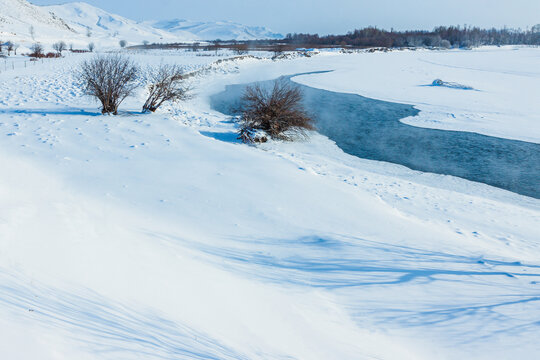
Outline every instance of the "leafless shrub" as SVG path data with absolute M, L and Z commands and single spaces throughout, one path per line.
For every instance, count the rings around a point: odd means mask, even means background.
M 174 102 L 188 99 L 189 86 L 186 83 L 186 78 L 182 69 L 182 68 L 176 65 L 169 65 L 163 64 L 158 67 L 149 69 L 149 79 L 150 83 L 148 87 L 149 95 L 143 107 L 143 112 L 154 112 L 164 103 L 168 101 Z
M 8 56 L 10 56 L 12 51 L 15 51 L 15 53 L 18 46 L 19 45 L 17 45 L 10 41 L 9 40 L 6 44 L 6 47 L 8 52 Z
M 451 44 L 448 40 L 442 39 L 440 43 L 440 47 L 445 49 L 449 49 L 451 48 Z
M 109 55 L 107 56 L 97 56 L 90 60 L 84 61 L 77 73 L 77 77 L 84 87 L 85 93 L 96 98 L 102 103 L 102 114 L 110 113 L 117 115 L 119 105 L 130 95 L 137 86 L 135 82 L 139 71 L 137 66 L 129 59 L 119 55 Z
M 56 52 L 60 54 L 65 50 L 66 50 L 67 46 L 65 42 L 61 41 L 60 41 L 53 44 L 53 48 Z
M 119 43 L 120 47 L 125 48 L 127 45 L 127 41 L 125 40 L 120 40 Z
M 88 44 L 88 50 L 91 52 L 93 52 L 95 48 L 95 44 L 92 42 Z
M 60 58 L 61 56 L 61 54 L 59 53 L 48 52 L 48 53 L 42 55 L 41 57 L 44 58 Z
M 43 51 L 44 49 L 42 45 L 38 43 L 34 43 L 30 48 L 32 52 L 30 54 L 31 57 L 40 58 L 38 57 L 43 57 Z
M 303 95 L 299 87 L 293 85 L 289 82 L 285 80 L 277 80 L 271 89 L 265 88 L 258 84 L 246 88 L 242 101 L 242 105 L 240 121 L 239 139 L 247 143 L 264 141 L 264 137 L 257 133 L 258 130 L 262 130 L 272 138 L 290 141 L 299 136 L 307 136 L 306 130 L 314 130 L 313 120 L 307 113 L 302 104 Z
M 286 45 L 282 44 L 278 44 L 274 46 L 273 51 L 274 54 L 272 58 L 274 60 L 279 59 L 287 49 Z

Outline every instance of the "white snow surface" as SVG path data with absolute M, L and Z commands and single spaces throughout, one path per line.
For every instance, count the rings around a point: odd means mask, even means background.
M 281 75 L 320 70 L 335 72 L 295 77 L 295 81 L 327 89 L 404 102 L 432 111 L 434 123 L 424 124 L 421 115 L 406 122 L 538 141 L 537 103 L 529 103 L 521 96 L 536 89 L 538 48 L 504 48 L 448 52 L 426 51 L 344 55 L 323 53 L 315 57 L 281 61 L 249 59 L 221 64 L 193 80 L 194 97 L 186 103 L 168 106 L 152 116 L 139 114 L 144 89 L 126 101 L 119 116 L 101 116 L 95 103 L 83 96 L 69 71 L 88 55 L 74 55 L 28 66 L 0 72 L 0 356 L 9 359 L 412 359 L 535 359 L 540 351 L 540 235 L 540 201 L 454 177 L 412 171 L 401 166 L 347 156 L 328 139 L 314 132 L 308 141 L 291 143 L 272 142 L 256 148 L 235 142 L 235 127 L 228 117 L 210 110 L 208 96 L 223 89 L 226 84 L 271 79 Z M 172 62 L 197 70 L 215 59 L 187 52 L 133 52 L 131 56 L 140 64 Z M 455 89 L 421 87 L 436 78 L 470 85 L 482 91 L 462 93 Z M 469 117 L 469 122 L 451 123 L 441 114 L 482 114 Z

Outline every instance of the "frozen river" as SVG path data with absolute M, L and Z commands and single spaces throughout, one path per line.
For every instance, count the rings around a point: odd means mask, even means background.
M 415 170 L 455 176 L 490 185 L 535 198 L 540 198 L 540 144 L 487 136 L 469 132 L 440 130 L 410 126 L 398 120 L 419 114 L 413 106 L 376 100 L 353 94 L 340 93 L 317 89 L 299 84 L 305 96 L 305 106 L 316 120 L 317 130 L 335 142 L 341 149 L 350 154 L 362 158 L 399 164 Z M 212 96 L 212 105 L 215 110 L 233 116 L 245 87 L 250 84 L 228 85 L 226 91 Z M 295 76 L 288 76 L 288 82 Z M 270 85 L 272 81 L 262 83 Z

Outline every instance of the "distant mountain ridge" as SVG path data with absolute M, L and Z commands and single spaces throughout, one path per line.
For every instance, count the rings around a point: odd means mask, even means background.
M 173 33 L 189 32 L 195 35 L 201 40 L 214 40 L 218 39 L 225 40 L 245 40 L 268 39 L 282 39 L 284 35 L 270 31 L 267 27 L 255 26 L 249 26 L 227 21 L 212 22 L 192 21 L 180 19 L 171 20 L 147 22 L 154 27 Z
M 155 42 L 163 42 L 186 41 L 193 40 L 193 35 L 185 32 L 180 32 L 173 34 L 142 23 L 138 23 L 135 21 L 116 14 L 112 14 L 89 4 L 82 2 L 76 2 L 59 5 L 44 6 L 44 8 L 64 19 L 69 25 L 79 33 L 91 38 L 118 39 L 114 41 L 125 40 L 129 43 L 140 43 L 144 41 Z
M 185 20 L 153 21 L 137 22 L 119 15 L 113 14 L 91 5 L 83 2 L 73 2 L 60 5 L 40 6 L 34 5 L 26 0 L 0 0 L 0 39 L 4 41 L 13 41 L 28 49 L 36 41 L 49 46 L 58 41 L 63 41 L 78 47 L 86 48 L 92 42 L 99 48 L 105 48 L 118 47 L 119 41 L 124 39 L 130 45 L 146 42 L 155 43 L 165 43 L 199 41 L 220 39 L 225 40 L 245 40 L 282 38 L 281 34 L 274 33 L 265 27 L 247 26 L 231 22 L 196 22 Z

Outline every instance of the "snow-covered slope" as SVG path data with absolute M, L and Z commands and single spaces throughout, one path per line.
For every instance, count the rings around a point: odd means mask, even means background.
M 536 359 L 540 351 L 540 239 L 538 235 L 540 201 L 453 177 L 412 171 L 397 165 L 356 158 L 343 153 L 335 144 L 317 133 L 304 142 L 272 142 L 256 147 L 239 144 L 231 119 L 211 110 L 206 97 L 230 84 L 270 79 L 285 74 L 334 69 L 333 73 L 298 76 L 295 81 L 336 91 L 361 92 L 445 108 L 452 113 L 467 111 L 493 116 L 529 102 L 514 118 L 529 117 L 529 122 L 508 122 L 525 134 L 538 134 L 535 97 L 525 101 L 519 89 L 536 90 L 538 48 L 503 48 L 490 51 L 412 52 L 341 55 L 336 53 L 285 61 L 245 60 L 223 65 L 211 76 L 192 79 L 196 95 L 186 103 L 172 105 L 154 114 L 137 114 L 145 97 L 143 89 L 123 104 L 120 116 L 101 116 L 94 101 L 85 97 L 68 71 L 89 55 L 74 55 L 0 72 L 0 359 L 155 360 L 231 359 L 388 360 L 468 359 L 483 360 Z M 190 53 L 145 52 L 132 55 L 139 64 L 175 63 L 192 66 L 213 60 Z M 451 96 L 452 89 L 419 86 L 435 76 L 450 81 L 465 82 L 483 91 Z M 502 118 L 496 116 L 490 130 L 500 131 Z M 487 97 L 497 107 L 488 114 Z M 372 77 L 356 70 L 369 67 Z M 417 82 L 411 81 L 409 73 L 417 74 Z
M 174 20 L 151 22 L 154 27 L 168 31 L 176 34 L 178 33 L 189 32 L 195 35 L 202 40 L 214 40 L 218 39 L 225 40 L 243 40 L 266 39 L 280 39 L 284 36 L 274 32 L 264 27 L 248 26 L 232 22 L 223 21 L 221 22 L 199 22 L 175 19 Z
M 271 38 L 281 38 L 282 35 L 274 33 L 263 27 L 252 27 L 230 22 L 193 22 L 182 20 L 137 22 L 115 14 L 110 13 L 84 2 L 76 2 L 59 5 L 43 6 L 37 6 L 30 3 L 26 0 L 0 0 L 0 39 L 5 41 L 9 40 L 14 41 L 26 48 L 37 41 L 48 47 L 60 40 L 85 48 L 89 43 L 93 43 L 99 48 L 105 48 L 118 47 L 119 40 L 125 40 L 129 44 L 140 44 L 145 41 L 165 43 L 178 42 L 187 42 L 197 40 L 231 39 L 244 40 Z
M 165 42 L 186 41 L 193 40 L 195 36 L 187 32 L 179 31 L 174 34 L 153 27 L 143 23 L 138 23 L 134 21 L 118 15 L 109 13 L 101 9 L 83 2 L 77 2 L 60 5 L 55 5 L 44 7 L 46 9 L 56 14 L 65 20 L 71 28 L 75 29 L 79 33 L 91 38 L 104 42 L 112 42 L 116 45 L 121 40 L 125 40 L 128 42 L 140 44 L 144 41 L 155 42 Z
M 75 36 L 76 32 L 62 19 L 48 9 L 31 4 L 25 0 L 0 0 L 0 39 L 5 40 L 15 40 L 25 42 L 29 42 L 45 38 L 71 36 Z
M 25 0 L 0 0 L 0 39 L 13 41 L 27 48 L 33 43 L 39 42 L 50 48 L 51 44 L 61 40 L 72 44 L 76 47 L 86 47 L 89 43 L 93 43 L 99 48 L 118 47 L 119 40 L 124 40 L 132 44 L 139 44 L 144 41 L 155 42 L 173 42 L 194 40 L 198 37 L 190 33 L 179 31 L 173 34 L 166 31 L 113 14 L 83 2 L 69 3 L 61 5 L 43 6 L 36 6 Z

